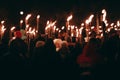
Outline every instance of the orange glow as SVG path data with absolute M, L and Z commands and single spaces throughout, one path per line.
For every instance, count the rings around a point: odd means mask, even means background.
M 21 25 L 23 22 L 23 20 L 20 20 Z
M 1 21 L 1 24 L 4 24 L 5 21 Z
M 111 23 L 111 26 L 115 25 L 113 24 L 115 23 Z
M 15 27 L 14 25 L 11 29 L 12 32 L 15 28 Z
M 37 15 L 37 19 L 41 18 L 40 17 L 40 15 Z
M 118 20 L 117 22 L 117 26 L 120 26 L 120 22 Z
M 60 29 L 64 30 L 65 27 L 64 26 Z
M 89 24 L 91 22 L 94 16 L 93 13 L 89 18 Z
M 6 29 L 4 25 L 1 27 L 1 31 L 3 34 Z
M 94 29 L 96 27 L 92 26 L 91 29 Z
M 67 19 L 68 23 L 72 18 L 73 16 L 71 14 Z
M 56 28 L 56 31 L 60 30 L 58 29 L 60 28 Z
M 56 27 L 55 25 L 54 28 L 54 32 L 56 28 Z
M 25 19 L 28 20 L 31 16 L 31 14 L 28 14 Z
M 105 9 L 102 10 L 103 16 L 102 22 L 103 21 L 107 20 L 106 19 L 106 16 L 107 14 Z
M 89 20 L 86 20 L 86 24 L 89 24 Z
M 81 26 L 84 26 L 84 23 L 82 23 Z
M 74 35 L 72 32 L 71 34 L 72 38 Z
M 72 27 L 71 25 L 71 29 L 74 29 L 75 28 L 74 24 Z

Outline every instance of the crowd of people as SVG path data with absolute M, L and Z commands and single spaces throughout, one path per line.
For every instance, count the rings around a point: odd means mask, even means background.
M 66 41 L 61 41 L 63 40 L 56 42 L 51 38 L 46 39 L 40 36 L 36 39 L 31 41 L 29 47 L 28 45 L 25 41 L 21 39 L 16 37 L 16 38 L 10 41 L 5 38 L 2 39 L 2 43 L 0 45 L 0 71 L 4 77 L 5 78 L 9 76 L 10 77 L 15 77 L 24 79 L 26 77 L 27 79 L 31 78 L 35 79 L 48 80 L 48 79 L 55 80 L 70 80 L 68 79 L 77 80 L 102 80 L 117 79 L 119 78 L 119 74 L 120 50 L 120 39 L 118 33 L 114 31 L 108 35 L 106 39 L 102 39 L 94 37 L 90 38 L 89 42 L 83 44 L 79 42 L 77 42 L 73 44 L 71 44 Z

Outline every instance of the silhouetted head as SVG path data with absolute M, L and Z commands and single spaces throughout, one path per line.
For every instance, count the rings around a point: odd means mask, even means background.
M 27 45 L 22 39 L 18 38 L 17 38 L 13 40 L 12 40 L 9 47 L 10 51 L 10 53 L 17 54 L 23 54 L 24 55 L 27 51 Z

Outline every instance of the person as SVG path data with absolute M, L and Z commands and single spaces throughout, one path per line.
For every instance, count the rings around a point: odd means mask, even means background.
M 77 58 L 77 63 L 79 64 L 87 62 L 88 63 L 93 64 L 97 63 L 98 60 L 99 62 L 100 57 L 99 59 L 99 55 L 97 51 L 99 47 L 98 46 L 98 40 L 95 38 L 91 38 L 89 42 L 88 41 L 88 45 L 87 43 L 83 49 L 82 54 L 80 54 Z
M 28 64 L 29 66 L 29 64 L 27 60 L 26 54 L 27 52 L 27 45 L 22 39 L 18 38 L 17 38 L 13 40 L 12 40 L 9 46 L 9 50 L 8 53 L 4 54 L 5 55 L 1 57 L 0 60 L 1 66 L 0 67 L 2 74 L 3 74 L 7 77 L 8 76 L 14 77 L 11 75 L 17 76 L 18 78 L 19 75 L 24 76 L 21 78 L 26 77 L 24 75 L 28 73 L 26 72 L 30 70 L 28 70 L 29 68 Z M 23 74 L 20 74 L 21 73 Z
M 9 39 L 5 38 L 2 38 L 2 40 L 0 44 L 0 56 L 2 56 L 6 53 L 8 52 L 8 47 Z

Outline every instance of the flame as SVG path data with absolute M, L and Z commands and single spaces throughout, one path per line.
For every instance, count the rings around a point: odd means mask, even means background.
M 5 21 L 3 21 L 5 20 L 1 21 L 1 24 L 4 24 Z
M 101 37 L 103 37 L 103 33 L 102 32 Z
M 116 31 L 119 29 L 115 28 Z
M 21 25 L 23 22 L 23 20 L 20 20 Z
M 89 20 L 86 20 L 86 24 L 89 24 Z
M 89 24 L 92 20 L 94 16 L 93 14 L 91 15 L 90 16 L 86 21 L 86 24 Z
M 55 25 L 54 28 L 54 32 L 56 28 L 56 27 Z
M 72 32 L 71 34 L 72 38 L 74 35 Z
M 15 27 L 14 25 L 11 29 L 12 32 L 15 28 Z
M 110 32 L 110 28 L 108 28 L 107 31 Z
M 118 26 L 114 25 L 115 28 Z
M 104 31 L 100 30 L 99 30 L 100 33 Z
M 37 19 L 41 18 L 40 17 L 40 15 L 37 15 Z
M 56 31 L 60 30 L 58 29 L 60 28 L 56 28 Z
M 79 35 L 79 31 L 80 30 L 76 29 L 76 37 L 80 36 Z
M 94 29 L 96 27 L 92 26 L 91 29 Z
M 115 24 L 113 23 L 112 22 L 110 26 L 113 26 Z
M 50 22 L 51 21 L 47 21 L 47 26 Z
M 3 34 L 6 29 L 4 25 L 1 27 L 1 31 Z
M 102 28 L 102 26 L 99 26 L 99 28 Z
M 103 21 L 107 20 L 106 19 L 106 16 L 107 14 L 105 9 L 102 10 L 103 16 L 102 22 Z
M 93 13 L 89 18 L 89 24 L 91 22 L 94 16 Z
M 74 29 L 75 28 L 74 24 L 72 27 L 71 25 L 71 29 Z
M 65 27 L 64 26 L 60 29 L 64 30 Z
M 67 21 L 70 21 L 73 17 L 71 14 L 67 19 Z
M 62 30 L 59 30 L 59 34 L 61 31 Z
M 25 19 L 28 20 L 31 16 L 31 14 L 28 14 Z
M 84 26 L 84 23 L 82 23 L 81 26 Z
M 117 26 L 120 26 L 120 22 L 118 20 L 117 22 Z

